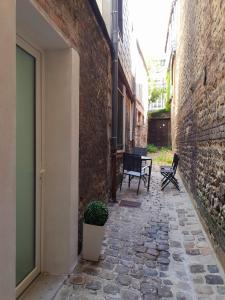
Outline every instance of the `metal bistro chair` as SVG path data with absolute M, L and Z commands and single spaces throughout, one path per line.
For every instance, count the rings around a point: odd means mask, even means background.
M 152 161 L 150 158 L 150 164 L 146 166 L 142 167 L 142 159 L 140 155 L 131 154 L 127 153 L 123 153 L 123 172 L 121 181 L 120 186 L 120 190 L 121 190 L 124 177 L 124 175 L 128 175 L 129 177 L 128 183 L 128 187 L 130 187 L 130 183 L 131 181 L 134 177 L 138 177 L 139 179 L 137 193 L 138 195 L 139 191 L 140 183 L 141 179 L 143 179 L 145 186 L 147 181 L 146 177 L 148 177 L 147 189 L 149 192 L 150 179 L 151 175 Z
M 174 184 L 174 186 L 178 189 L 176 190 L 180 190 L 178 181 L 175 177 L 178 165 L 179 160 L 179 156 L 175 153 L 173 159 L 172 166 L 161 166 L 160 168 L 160 172 L 163 176 L 164 177 L 162 180 L 161 190 L 165 190 L 164 189 L 170 182 Z
M 147 156 L 147 148 L 135 147 L 133 149 L 133 154 L 141 156 Z
M 132 153 L 136 155 L 143 156 L 147 156 L 147 148 L 138 147 L 134 147 L 133 150 L 133 152 Z M 147 162 L 145 161 L 144 161 L 142 163 L 145 167 Z

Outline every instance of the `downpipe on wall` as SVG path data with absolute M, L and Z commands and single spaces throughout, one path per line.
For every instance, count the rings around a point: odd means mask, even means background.
M 118 0 L 112 0 L 112 39 L 114 51 L 113 57 L 112 68 L 112 138 L 111 142 L 112 156 L 112 188 L 111 193 L 112 201 L 116 203 L 117 181 L 117 136 L 118 102 Z

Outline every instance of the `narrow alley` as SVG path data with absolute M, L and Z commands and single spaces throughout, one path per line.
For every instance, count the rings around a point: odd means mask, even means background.
M 225 36 L 225 0 L 10 0 L 0 0 L 0 242 L 0 300 L 225 300 Z
M 125 183 L 122 192 L 117 194 L 119 203 L 110 207 L 110 218 L 107 224 L 107 228 L 100 263 L 93 263 L 82 260 L 76 268 L 73 276 L 67 279 L 56 295 L 55 300 L 110 300 L 114 299 L 135 300 L 143 299 L 147 300 L 166 299 L 189 300 L 193 299 L 204 300 L 211 299 L 220 300 L 225 299 L 225 277 L 220 265 L 217 260 L 203 228 L 195 211 L 192 202 L 183 185 L 181 185 L 181 192 L 177 192 L 173 186 L 169 185 L 162 193 L 160 189 L 160 182 L 161 178 L 158 167 L 154 166 L 151 183 L 150 194 L 142 187 L 140 194 L 136 197 L 136 185 L 133 181 L 130 191 Z M 130 207 L 122 206 L 124 200 L 126 206 L 129 202 L 136 203 L 136 207 Z

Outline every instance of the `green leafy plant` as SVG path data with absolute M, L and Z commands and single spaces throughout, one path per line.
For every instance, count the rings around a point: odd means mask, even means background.
M 172 148 L 167 146 L 164 146 L 160 148 L 160 151 L 166 151 L 167 152 L 172 151 Z
M 165 88 L 158 87 L 154 87 L 150 90 L 149 95 L 150 93 L 149 102 L 155 103 L 153 102 L 155 102 L 162 97 L 163 94 L 165 94 Z
M 167 114 L 171 111 L 169 110 L 168 112 L 167 108 L 163 108 L 165 109 L 162 109 L 154 111 L 149 111 L 148 114 L 148 118 L 150 119 L 155 118 L 159 118 L 164 116 L 165 115 L 169 115 Z
M 87 224 L 95 225 L 100 226 L 104 226 L 108 218 L 108 210 L 107 205 L 100 201 L 91 201 L 87 206 L 84 213 L 84 222 Z
M 165 108 L 168 113 L 171 109 L 171 79 L 170 72 L 168 69 L 166 76 L 166 99 Z
M 172 152 L 169 147 L 162 147 L 159 151 L 157 156 L 154 158 L 154 162 L 157 164 L 166 164 L 170 165 L 172 164 L 173 156 Z
M 150 153 L 156 153 L 158 151 L 158 147 L 153 144 L 148 144 L 147 147 L 147 151 Z

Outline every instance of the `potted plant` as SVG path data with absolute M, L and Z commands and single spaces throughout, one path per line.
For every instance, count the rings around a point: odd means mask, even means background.
M 99 201 L 91 201 L 87 206 L 84 213 L 83 234 L 83 246 L 82 257 L 87 260 L 94 261 L 98 261 L 100 254 L 102 241 L 104 236 L 105 230 L 105 224 L 108 218 L 108 208 L 103 202 Z

